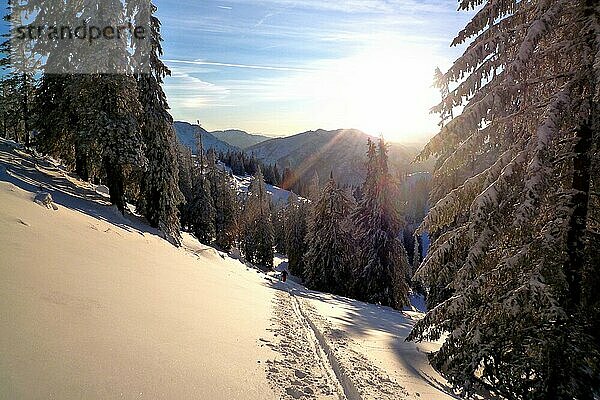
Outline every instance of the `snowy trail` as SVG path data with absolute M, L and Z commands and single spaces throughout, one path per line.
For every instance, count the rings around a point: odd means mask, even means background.
M 301 310 L 327 349 L 331 350 L 340 381 L 345 384 L 345 378 L 349 381 L 348 386 L 357 390 L 360 399 L 417 399 L 446 400 L 457 398 L 445 380 L 432 368 L 427 359 L 427 353 L 439 348 L 439 343 L 411 343 L 404 340 L 414 323 L 422 314 L 418 312 L 400 312 L 388 308 L 328 294 L 311 291 L 297 284 L 294 291 Z
M 298 318 L 303 322 L 310 334 L 314 344 L 316 353 L 323 364 L 326 365 L 328 371 L 335 381 L 336 385 L 339 389 L 340 399 L 351 400 L 362 400 L 360 395 L 350 377 L 346 376 L 334 354 L 321 333 L 315 326 L 311 320 L 303 312 L 299 301 L 294 294 L 293 288 L 289 293 L 294 310 Z
M 340 400 L 362 400 L 356 395 L 358 394 L 343 378 L 340 373 L 337 363 L 330 350 L 322 339 L 318 331 L 311 322 L 303 313 L 299 303 L 295 296 L 292 289 L 288 294 L 295 316 L 300 322 L 306 331 L 317 361 L 321 364 L 322 368 L 327 374 L 331 380 Z
M 338 381 L 334 372 L 308 323 L 303 318 L 298 308 L 285 288 L 279 287 L 274 299 L 274 315 L 272 323 L 273 342 L 264 339 L 266 345 L 272 348 L 278 355 L 274 360 L 268 360 L 266 369 L 267 377 L 272 384 L 274 390 L 280 392 L 281 399 L 298 399 L 302 398 L 330 400 L 346 400 L 341 386 Z

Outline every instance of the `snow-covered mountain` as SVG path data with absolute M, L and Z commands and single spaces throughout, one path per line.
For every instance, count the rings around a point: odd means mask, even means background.
M 241 149 L 245 149 L 249 147 L 265 141 L 271 138 L 264 136 L 255 134 L 251 134 L 241 130 L 236 130 L 232 129 L 230 130 L 218 131 L 214 131 L 210 132 L 214 137 L 231 145 L 237 147 Z
M 289 166 L 295 169 L 298 174 L 310 177 L 317 172 L 322 181 L 332 170 L 337 180 L 343 184 L 358 184 L 364 179 L 364 163 L 366 159 L 366 146 L 369 135 L 359 130 L 351 129 L 340 129 L 331 131 L 321 130 L 310 131 L 287 137 L 275 138 L 250 147 L 246 149 L 247 153 L 252 153 L 258 158 L 267 163 L 276 163 L 282 168 Z M 389 152 L 390 165 L 393 171 L 410 171 L 422 169 L 424 167 L 409 165 L 418 152 L 419 148 L 390 143 Z
M 211 149 L 211 148 L 217 151 L 227 152 L 229 150 L 235 150 L 239 151 L 239 148 L 219 139 L 198 125 L 187 123 L 189 122 L 175 121 L 174 126 L 180 143 L 192 149 L 193 154 L 196 150 L 196 136 L 197 132 L 200 132 L 202 136 L 202 142 L 205 150 Z

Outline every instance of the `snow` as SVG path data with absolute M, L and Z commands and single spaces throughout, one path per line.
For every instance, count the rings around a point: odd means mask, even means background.
M 57 187 L 69 183 L 40 173 L 29 165 L 29 160 L 11 155 L 0 148 L 0 164 L 9 171 L 0 172 L 0 313 L 0 398 L 135 398 L 276 399 L 264 372 L 264 361 L 274 357 L 271 349 L 258 345 L 260 337 L 269 337 L 273 290 L 263 284 L 264 278 L 235 260 L 221 258 L 215 251 L 185 237 L 192 250 L 174 248 L 139 222 L 123 218 L 117 221 L 110 206 L 81 198 L 96 193 L 71 186 L 60 192 Z M 47 210 L 32 201 L 38 184 L 49 188 L 59 211 Z M 78 193 L 81 197 L 71 196 L 68 192 Z
M 307 290 L 293 279 L 280 283 L 277 271 L 266 274 L 199 242 L 190 234 L 183 234 L 183 248 L 173 247 L 134 215 L 115 212 L 97 186 L 76 180 L 51 161 L 19 152 L 0 142 L 0 321 L 0 398 L 112 398 L 291 399 L 302 398 L 333 399 L 449 399 L 446 382 L 429 366 L 425 352 L 439 348 L 439 343 L 409 343 L 403 342 L 415 320 L 423 315 L 417 311 L 398 312 L 387 308 Z M 58 207 L 56 211 L 39 206 L 32 200 L 40 188 L 51 195 Z M 278 271 L 286 268 L 286 258 L 277 254 Z
M 456 398 L 446 380 L 437 373 L 430 365 L 427 358 L 427 353 L 439 349 L 441 342 L 432 343 L 428 342 L 414 343 L 405 341 L 414 323 L 424 315 L 425 308 L 424 299 L 416 294 L 411 294 L 412 311 L 399 312 L 390 308 L 361 302 L 343 297 L 309 290 L 297 283 L 297 279 L 291 275 L 286 284 L 276 283 L 285 295 L 279 302 L 295 304 L 302 316 L 307 321 L 322 347 L 332 360 L 330 364 L 348 399 L 449 399 Z M 275 261 L 277 271 L 285 269 L 287 260 L 281 257 Z
M 269 184 L 265 184 L 268 193 L 271 197 L 273 204 L 278 205 L 282 205 L 287 203 L 288 199 L 292 192 L 280 188 Z M 249 187 L 254 177 L 248 176 L 241 176 L 233 175 L 235 185 L 239 193 L 247 193 Z

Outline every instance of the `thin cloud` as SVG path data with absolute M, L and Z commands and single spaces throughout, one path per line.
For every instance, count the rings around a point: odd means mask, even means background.
M 164 60 L 165 62 L 170 63 L 175 63 L 193 65 L 206 65 L 227 67 L 260 70 L 282 71 L 295 72 L 310 72 L 314 70 L 310 70 L 312 69 L 278 66 L 257 65 L 245 64 L 238 64 L 232 63 L 216 62 L 197 60 L 190 61 L 188 60 Z

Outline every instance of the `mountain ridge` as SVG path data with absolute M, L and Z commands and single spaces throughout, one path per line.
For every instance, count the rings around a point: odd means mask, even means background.
M 242 130 L 238 129 L 228 129 L 226 130 L 221 130 L 211 131 L 210 133 L 218 139 L 223 141 L 231 145 L 239 148 L 243 150 L 247 148 L 265 141 L 270 140 L 270 137 L 258 134 L 252 134 Z
M 375 141 L 379 139 L 357 129 L 339 129 L 333 130 L 317 129 L 289 136 L 270 139 L 247 148 L 246 152 L 250 153 L 265 163 L 276 164 L 281 168 L 290 167 L 294 169 L 299 176 L 310 177 L 316 172 L 322 182 L 332 171 L 338 183 L 356 185 L 361 183 L 365 175 L 364 164 L 366 160 L 367 142 L 369 138 Z M 387 141 L 389 154 L 390 169 L 393 174 L 399 174 L 431 169 L 427 164 L 411 164 L 420 150 L 420 147 L 404 145 Z
M 179 143 L 190 148 L 195 155 L 196 151 L 196 135 L 200 132 L 202 139 L 202 143 L 205 150 L 213 149 L 216 151 L 224 152 L 231 151 L 240 151 L 240 148 L 239 148 L 219 139 L 199 125 L 177 120 L 174 125 Z

